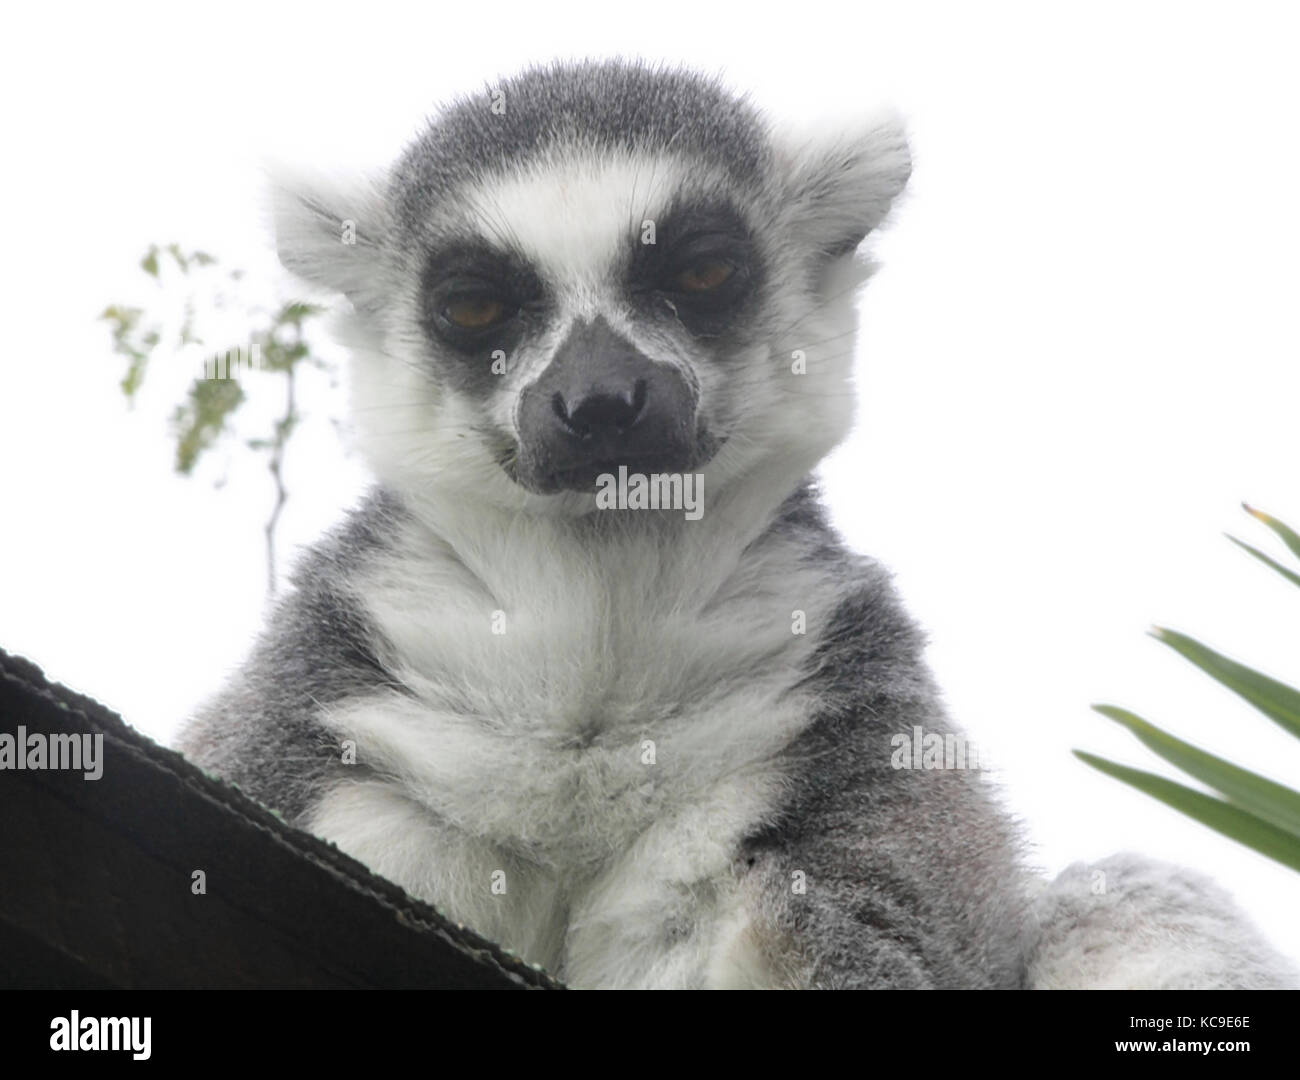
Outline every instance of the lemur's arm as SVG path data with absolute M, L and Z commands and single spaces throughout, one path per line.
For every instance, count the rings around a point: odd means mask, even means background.
M 995 802 L 991 783 L 976 769 L 893 768 L 891 734 L 919 727 L 928 734 L 951 732 L 938 708 L 919 702 L 895 703 L 893 709 L 857 719 L 828 720 L 803 737 L 795 753 L 817 768 L 796 779 L 784 819 L 752 839 L 746 849 L 754 882 L 748 891 L 761 910 L 763 922 L 795 945 L 805 984 L 820 988 L 1015 988 L 1023 984 L 1026 877 L 1017 858 L 1019 843 L 1012 824 Z

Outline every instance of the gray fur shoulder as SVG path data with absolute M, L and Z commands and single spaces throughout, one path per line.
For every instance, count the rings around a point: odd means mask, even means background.
M 845 581 L 843 598 L 822 632 L 803 686 L 818 705 L 814 720 L 790 748 L 785 799 L 771 822 L 748 839 L 742 857 L 751 880 L 758 880 L 765 921 L 798 947 L 796 982 L 827 988 L 1017 987 L 1023 984 L 1024 873 L 1020 832 L 985 774 L 977 770 L 895 768 L 894 735 L 910 736 L 914 727 L 942 736 L 959 732 L 947 717 L 923 656 L 924 638 L 900 603 L 887 571 L 874 562 L 844 551 L 807 491 L 787 506 L 783 527 L 806 530 L 817 539 L 807 546 L 819 559 L 835 561 Z
M 350 590 L 349 580 L 367 560 L 385 549 L 406 513 L 396 498 L 382 489 L 370 493 L 342 524 L 305 553 L 292 575 L 292 589 L 277 605 L 245 664 L 235 677 L 184 726 L 176 747 L 199 766 L 217 774 L 291 821 L 298 823 L 334 775 L 356 777 L 357 766 L 343 766 L 338 742 L 317 723 L 319 709 L 363 691 L 391 685 L 378 655 L 377 636 Z

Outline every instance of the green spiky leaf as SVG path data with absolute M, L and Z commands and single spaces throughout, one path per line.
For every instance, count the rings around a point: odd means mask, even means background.
M 1219 832 L 1295 870 L 1300 871 L 1300 839 L 1224 800 L 1195 790 L 1154 774 L 1118 764 L 1076 749 L 1075 756 L 1090 766 L 1147 794 Z
M 1266 554 L 1251 545 L 1244 542 L 1228 534 L 1228 539 L 1294 584 L 1300 587 L 1300 575 L 1284 566 Z
M 1270 515 L 1243 503 L 1243 507 L 1247 512 L 1267 526 L 1280 537 L 1293 554 L 1300 558 L 1300 535 L 1283 523 Z
M 1121 724 L 1158 755 L 1188 774 L 1220 792 L 1239 807 L 1300 839 L 1300 793 L 1204 751 L 1169 734 L 1127 710 L 1108 705 L 1093 705 L 1094 710 Z
M 1284 683 L 1228 658 L 1186 635 L 1157 626 L 1152 632 L 1153 636 L 1176 651 L 1219 682 L 1247 701 L 1292 734 L 1300 737 L 1300 692 Z

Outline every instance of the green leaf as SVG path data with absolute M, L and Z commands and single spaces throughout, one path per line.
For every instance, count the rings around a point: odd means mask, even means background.
M 129 403 L 133 403 L 136 394 L 142 385 L 148 362 L 148 354 L 137 351 L 130 351 L 126 353 L 130 360 L 127 372 L 119 384 Z
M 199 378 L 192 383 L 185 402 L 177 407 L 172 416 L 173 431 L 177 440 L 176 471 L 189 476 L 203 452 L 213 445 L 225 430 L 228 416 L 245 401 L 244 392 L 236 379 L 213 379 Z
M 115 332 L 122 332 L 129 329 L 135 325 L 143 313 L 142 309 L 125 307 L 118 305 L 110 305 L 98 316 L 102 320 L 116 322 Z
M 1158 626 L 1152 631 L 1152 635 L 1178 652 L 1219 682 L 1240 696 L 1294 735 L 1300 737 L 1300 692 L 1286 684 L 1230 659 L 1187 636 Z
M 159 272 L 158 249 L 152 246 L 141 261 L 141 267 L 146 273 L 155 278 L 158 278 Z
M 303 321 L 320 314 L 325 310 L 320 306 L 296 301 L 285 304 L 273 318 L 275 323 L 282 325 L 290 325 L 300 329 Z
M 1235 765 L 1172 736 L 1127 710 L 1108 705 L 1093 705 L 1094 710 L 1124 726 L 1155 753 L 1191 776 L 1218 790 L 1243 809 L 1300 839 L 1300 793 Z
M 1127 767 L 1075 749 L 1075 756 L 1094 768 L 1149 795 L 1223 834 L 1295 870 L 1300 871 L 1300 840 L 1230 803 L 1148 772 Z
M 1300 535 L 1291 529 L 1287 525 L 1267 514 L 1243 503 L 1243 507 L 1246 511 L 1266 525 L 1280 537 L 1294 555 L 1300 558 Z
M 1252 546 L 1228 534 L 1228 539 L 1293 583 L 1300 587 L 1300 575 L 1282 565 L 1266 554 Z

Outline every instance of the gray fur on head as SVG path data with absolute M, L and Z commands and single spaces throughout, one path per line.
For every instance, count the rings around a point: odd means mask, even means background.
M 352 296 L 362 294 L 360 276 L 367 267 L 383 277 L 377 262 L 382 250 L 407 248 L 456 201 L 459 190 L 497 176 L 515 175 L 553 155 L 584 154 L 682 158 L 709 172 L 718 170 L 790 231 L 813 250 L 841 254 L 854 248 L 884 217 L 910 176 L 910 156 L 900 120 L 890 113 L 867 113 L 857 130 L 838 130 L 819 140 L 801 134 L 775 139 L 766 118 L 745 98 L 730 93 L 720 81 L 683 68 L 654 67 L 641 63 L 586 62 L 533 68 L 474 97 L 461 98 L 443 109 L 393 166 L 388 177 L 331 190 L 300 177 L 282 177 L 275 208 L 278 247 L 285 266 L 306 279 Z M 356 224 L 361 259 L 339 242 L 347 221 Z M 494 100 L 503 104 L 501 113 L 490 112 Z
M 774 507 L 848 431 L 852 413 L 851 372 L 855 290 L 872 268 L 853 253 L 905 186 L 911 165 L 898 118 L 876 112 L 821 137 L 778 133 L 754 106 L 713 80 L 686 71 L 618 61 L 538 67 L 442 110 L 384 177 L 343 185 L 300 178 L 285 181 L 276 200 L 277 234 L 282 260 L 294 273 L 349 296 L 355 312 L 347 332 L 356 354 L 356 429 L 361 448 L 383 483 L 420 502 L 471 497 L 502 509 L 568 515 L 589 513 L 591 497 L 548 494 L 540 500 L 524 466 L 536 458 L 519 426 L 518 406 L 575 328 L 600 322 L 631 343 L 653 365 L 678 372 L 694 403 L 695 451 L 682 454 L 702 467 L 708 489 L 716 493 L 746 477 L 769 488 L 763 501 Z M 663 252 L 696 228 L 699 216 L 730 217 L 748 249 L 748 301 L 717 327 L 685 327 L 680 305 L 667 300 L 647 311 L 632 279 L 646 252 Z M 505 261 L 530 277 L 535 302 L 500 343 L 501 371 L 483 354 L 472 364 L 430 330 L 430 280 L 442 263 L 471 257 Z M 826 400 L 814 424 L 801 408 L 814 393 Z M 393 430 L 430 432 L 417 452 Z M 806 378 L 789 377 L 795 362 L 805 364 Z
M 908 146 L 896 118 L 866 116 L 823 137 L 779 133 L 756 107 L 709 77 L 623 61 L 538 67 L 446 107 L 383 177 L 342 185 L 298 178 L 277 196 L 277 235 L 286 267 L 349 298 L 355 431 L 379 484 L 347 523 L 309 552 L 246 667 L 185 729 L 185 752 L 448 914 L 580 987 L 1024 987 L 1171 981 L 1179 985 L 1282 985 L 1293 977 L 1216 890 L 1178 871 L 1128 860 L 1107 865 L 1110 893 L 1096 901 L 1073 870 L 1037 898 L 1016 824 L 983 771 L 952 762 L 902 764 L 899 748 L 961 740 L 924 663 L 924 641 L 879 564 L 848 551 L 826 520 L 809 474 L 851 426 L 856 292 L 872 269 L 857 247 L 882 221 L 909 178 Z M 704 493 L 703 515 L 600 505 L 589 485 L 594 474 L 626 464 L 697 478 Z

